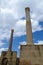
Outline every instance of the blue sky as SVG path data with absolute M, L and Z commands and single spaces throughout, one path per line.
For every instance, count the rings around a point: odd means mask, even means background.
M 8 50 L 9 44 L 10 35 L 12 27 L 14 30 L 14 34 L 13 41 L 12 50 L 14 50 L 18 52 L 18 56 L 19 55 L 20 49 L 20 44 L 25 45 L 26 43 L 26 20 L 25 11 L 25 7 L 30 7 L 30 14 L 32 29 L 32 31 L 34 44 L 43 44 L 43 0 L 0 0 L 0 54 L 1 56 L 1 52 L 4 51 Z

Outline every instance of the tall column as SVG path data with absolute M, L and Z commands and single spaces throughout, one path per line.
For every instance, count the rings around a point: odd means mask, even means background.
M 11 33 L 10 42 L 9 47 L 9 51 L 12 51 L 12 47 L 13 35 L 14 30 L 12 28 Z
M 32 44 L 33 43 L 32 36 L 32 31 L 30 18 L 30 8 L 26 7 L 25 9 L 26 15 L 26 32 L 27 40 L 27 44 Z

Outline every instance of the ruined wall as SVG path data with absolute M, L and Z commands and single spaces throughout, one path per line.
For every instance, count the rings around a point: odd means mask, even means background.
M 43 45 L 21 45 L 20 52 L 20 64 L 18 65 L 36 65 L 34 64 L 39 65 L 37 64 L 42 65 L 43 65 Z
M 0 58 L 0 65 L 1 65 L 1 56 Z
M 5 57 L 7 60 L 7 64 L 8 65 L 16 65 L 17 56 L 17 52 L 13 51 L 12 52 L 8 51 L 3 51 L 1 57 L 1 63 L 2 65 L 2 61 Z M 6 61 L 6 60 L 4 61 L 5 63 Z
M 15 52 L 13 52 L 12 59 L 12 65 L 16 65 L 17 57 L 17 53 Z

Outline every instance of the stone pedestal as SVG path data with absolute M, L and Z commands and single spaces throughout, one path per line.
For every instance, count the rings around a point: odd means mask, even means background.
M 43 44 L 42 46 L 40 45 L 21 45 L 20 50 L 20 64 L 18 65 L 43 65 L 43 61 L 42 63 L 43 59 L 42 60 L 43 56 L 43 54 L 42 56 L 43 52 L 42 49 L 43 51 Z

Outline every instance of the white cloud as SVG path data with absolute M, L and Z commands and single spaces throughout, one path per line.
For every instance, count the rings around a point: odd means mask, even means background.
M 15 31 L 13 32 L 15 32 L 14 35 L 16 36 L 20 36 L 26 34 L 26 21 L 24 20 L 19 20 L 21 17 L 25 17 L 25 7 L 28 7 L 26 6 L 30 7 L 31 20 L 32 24 L 32 30 L 33 32 L 43 30 L 43 29 L 39 24 L 39 20 L 42 20 L 43 18 L 43 7 L 42 9 L 43 5 L 43 0 L 32 0 L 34 1 L 30 0 L 20 0 L 22 1 L 18 0 L 3 0 L 5 1 L 1 0 L 1 2 L 0 6 L 1 4 L 0 9 L 0 29 L 3 31 L 0 31 L 1 32 L 0 36 L 0 40 L 6 38 L 8 39 L 10 36 L 10 31 L 12 27 L 13 27 Z M 6 30 L 7 28 L 7 32 Z M 3 32 L 4 30 L 4 34 Z M 17 20 L 18 19 L 18 22 Z
M 26 20 L 21 20 L 17 21 L 14 27 L 12 26 L 14 29 L 14 36 L 19 36 L 27 34 L 26 33 Z M 6 24 L 2 26 L 1 24 L 0 28 L 1 26 L 0 33 L 0 40 L 5 39 L 3 38 L 9 39 L 10 37 L 10 33 L 11 29 L 10 26 L 11 28 L 10 22 L 8 27 L 7 24 Z M 40 25 L 39 27 L 39 22 L 32 19 L 31 18 L 32 28 L 32 32 L 43 30 L 43 29 Z M 14 24 L 14 23 L 13 22 L 13 24 Z
M 34 44 L 38 45 L 43 45 L 43 41 L 38 41 L 39 42 Z
M 19 20 L 15 25 L 14 29 L 15 27 L 15 36 L 20 36 L 26 34 L 26 21 L 24 20 Z
M 24 41 L 19 43 L 21 44 L 19 45 L 26 45 L 26 42 Z
M 5 30 L 3 29 L 1 30 L 0 28 L 0 41 L 4 39 L 9 39 L 10 37 L 10 31 L 6 29 Z
M 19 20 L 18 22 L 17 20 L 17 24 L 16 22 L 14 29 L 15 27 L 15 34 L 14 32 L 15 36 L 19 36 L 27 34 L 26 33 L 26 20 Z M 38 31 L 43 30 L 43 28 L 40 26 L 38 21 L 33 19 L 31 19 L 32 31 L 33 32 L 34 32 Z
M 1 8 L 0 9 L 1 9 L 1 15 L 2 15 L 2 19 L 5 19 L 1 21 L 5 21 L 1 23 L 5 23 L 3 24 L 5 26 L 5 25 L 9 25 L 10 26 L 10 30 L 12 27 L 16 29 L 16 31 L 18 31 L 20 29 L 20 32 L 16 32 L 16 35 L 18 35 L 19 36 L 20 33 L 23 34 L 25 31 L 24 32 L 21 32 L 21 30 L 23 31 L 22 29 L 26 29 L 22 27 L 22 25 L 26 24 L 24 22 L 20 22 L 21 20 L 20 21 L 17 21 L 17 23 L 16 23 L 15 19 L 18 19 L 22 17 L 25 16 L 25 10 L 24 10 L 26 6 L 30 7 L 31 10 L 30 10 L 31 12 L 30 13 L 31 13 L 31 19 L 33 20 L 32 27 L 33 27 L 33 30 L 34 32 L 43 29 L 39 26 L 39 19 L 41 19 L 43 17 L 43 14 L 42 14 L 43 13 L 43 1 L 42 0 L 41 1 L 39 0 L 37 1 L 37 0 L 34 1 L 34 0 L 33 1 L 31 0 L 29 1 L 29 0 L 27 0 L 25 1 L 25 0 L 20 1 L 20 0 L 16 0 L 14 1 L 14 0 L 5 0 L 3 1 L 3 0 L 1 1 Z M 39 5 L 39 4 L 41 4 Z M 8 15 L 8 14 L 10 14 Z M 9 15 L 11 15 L 9 16 Z M 11 22 L 13 22 L 11 23 Z M 19 24 L 21 24 L 19 25 Z M 2 15 L 3 14 L 3 15 Z M 8 16 L 7 16 L 8 15 Z M 8 22 L 9 21 L 9 22 Z M 16 24 L 15 23 L 16 23 Z M 21 26 L 20 26 L 21 25 Z M 15 26 L 16 26 L 16 27 Z M 17 29 L 18 28 L 18 29 Z M 21 28 L 22 28 L 22 29 Z
M 1 40 L 0 42 L 0 47 L 4 45 L 5 43 L 4 44 Z
M 43 28 L 40 26 L 38 21 L 33 19 L 31 19 L 32 27 L 32 32 L 34 32 L 38 31 L 43 30 Z
M 12 10 L 8 8 L 0 8 L 2 14 L 10 13 L 13 14 L 14 13 L 13 10 Z
M 36 1 L 38 0 L 33 1 L 35 0 L 31 1 L 33 0 L 25 0 L 27 1 L 23 0 L 22 1 L 18 0 L 14 0 L 16 1 L 12 0 L 3 0 L 5 1 L 1 0 L 1 8 L 5 8 L 5 11 L 7 7 L 9 9 L 14 11 L 14 15 L 19 15 L 18 16 L 19 18 L 23 16 L 24 16 L 24 11 L 25 7 L 28 7 L 26 6 L 30 7 L 31 10 L 33 14 L 34 14 L 37 16 L 36 19 L 39 19 L 41 14 L 42 17 L 43 14 L 40 13 L 43 13 L 43 7 L 42 9 L 43 5 L 43 0 L 39 1 L 41 0 Z M 14 9 L 15 10 L 13 10 L 13 9 Z M 18 14 L 16 14 L 16 13 L 17 13 Z

